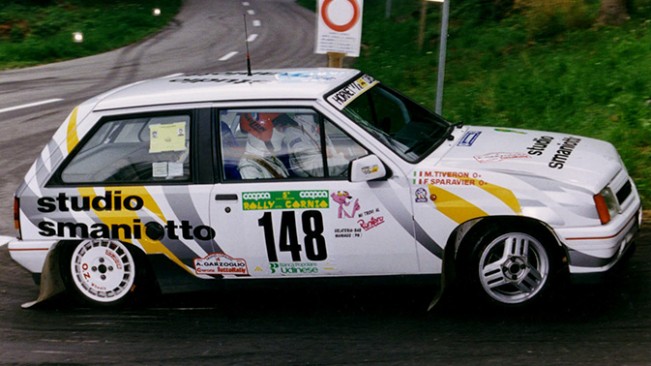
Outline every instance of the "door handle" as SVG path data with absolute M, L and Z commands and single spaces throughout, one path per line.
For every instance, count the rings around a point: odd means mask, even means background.
M 237 201 L 238 199 L 238 195 L 236 194 L 216 194 L 215 196 L 215 200 L 218 201 L 231 201 L 233 200 Z

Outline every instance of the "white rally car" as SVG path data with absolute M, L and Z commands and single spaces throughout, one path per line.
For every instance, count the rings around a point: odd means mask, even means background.
M 412 276 L 431 279 L 433 287 L 444 288 L 453 280 L 492 303 L 521 306 L 537 300 L 565 273 L 573 275 L 606 272 L 620 260 L 631 245 L 641 221 L 640 197 L 615 148 L 607 142 L 569 134 L 451 124 L 360 71 L 345 69 L 294 69 L 171 76 L 127 85 L 91 99 L 74 109 L 33 164 L 15 195 L 15 222 L 19 237 L 8 244 L 11 257 L 34 275 L 41 285 L 40 300 L 66 289 L 91 304 L 118 305 L 147 286 L 170 292 L 201 288 L 220 282 L 318 278 L 354 278 Z

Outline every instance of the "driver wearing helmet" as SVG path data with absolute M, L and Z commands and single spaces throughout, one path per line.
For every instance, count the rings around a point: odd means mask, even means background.
M 291 175 L 302 177 L 324 177 L 324 171 L 323 158 L 321 146 L 321 131 L 319 123 L 313 115 L 295 115 L 294 119 L 285 113 L 245 113 L 240 116 L 241 130 L 248 134 L 247 144 L 244 155 L 240 161 L 238 168 L 243 179 L 283 178 Z M 349 162 L 344 155 L 335 151 L 329 139 L 325 138 L 328 163 L 328 172 L 330 176 L 339 176 L 346 172 Z
M 240 126 L 241 130 L 248 134 L 245 151 L 238 165 L 238 169 L 242 179 L 259 179 L 282 178 L 289 176 L 289 172 L 283 163 L 277 156 L 283 149 L 283 139 L 284 135 L 280 129 L 274 127 L 274 120 L 281 114 L 277 113 L 244 113 L 240 115 Z

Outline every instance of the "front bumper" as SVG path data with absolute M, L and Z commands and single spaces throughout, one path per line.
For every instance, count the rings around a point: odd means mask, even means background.
M 608 271 L 620 261 L 631 247 L 638 233 L 642 220 L 642 210 L 638 205 L 637 208 L 632 208 L 614 218 L 609 224 L 596 228 L 573 228 L 556 230 L 559 237 L 567 249 L 568 255 L 569 270 L 571 274 L 599 273 Z

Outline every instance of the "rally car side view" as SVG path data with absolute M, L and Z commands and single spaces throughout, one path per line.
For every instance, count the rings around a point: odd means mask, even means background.
M 435 287 L 444 288 L 453 280 L 489 302 L 509 306 L 527 305 L 543 296 L 563 272 L 574 276 L 609 271 L 631 246 L 641 221 L 641 204 L 636 188 L 614 147 L 607 142 L 570 134 L 452 124 L 360 71 L 347 69 L 293 69 L 172 76 L 130 84 L 90 99 L 74 109 L 35 161 L 15 195 L 14 209 L 17 238 L 9 243 L 10 256 L 34 275 L 41 288 L 40 301 L 64 290 L 91 304 L 116 306 L 148 286 L 167 292 L 204 288 L 223 281 L 282 280 L 292 278 L 359 278 L 389 276 L 427 276 Z

